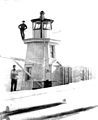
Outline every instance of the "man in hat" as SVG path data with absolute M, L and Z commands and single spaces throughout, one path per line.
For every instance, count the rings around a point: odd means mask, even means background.
M 16 91 L 17 87 L 17 76 L 18 74 L 16 69 L 16 65 L 13 65 L 13 69 L 11 71 L 11 92 L 14 91 Z
M 27 28 L 27 24 L 26 26 L 25 21 L 22 21 L 22 25 L 21 23 L 18 27 L 20 29 L 20 33 L 23 40 L 25 39 L 25 35 L 24 32 Z

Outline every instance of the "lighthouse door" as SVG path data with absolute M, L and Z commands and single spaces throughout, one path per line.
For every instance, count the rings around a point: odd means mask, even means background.
M 26 71 L 31 74 L 32 67 L 26 67 Z M 25 76 L 25 80 L 30 80 L 30 77 L 27 73 Z

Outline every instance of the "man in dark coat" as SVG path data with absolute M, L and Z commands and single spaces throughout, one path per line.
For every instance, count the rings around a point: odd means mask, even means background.
M 22 21 L 22 25 L 21 23 L 18 27 L 20 29 L 20 33 L 23 40 L 25 39 L 25 35 L 24 32 L 27 28 L 27 24 L 26 26 L 25 21 Z

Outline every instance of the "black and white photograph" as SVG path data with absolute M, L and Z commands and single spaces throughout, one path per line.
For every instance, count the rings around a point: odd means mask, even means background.
M 98 88 L 98 36 L 98 0 L 0 0 L 0 120 L 98 120 L 98 94 L 97 96 Z

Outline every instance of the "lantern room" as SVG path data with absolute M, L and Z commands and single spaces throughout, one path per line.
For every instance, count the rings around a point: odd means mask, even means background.
M 36 19 L 33 19 L 31 20 L 32 24 L 33 34 L 33 38 L 48 38 L 49 36 L 50 31 L 52 30 L 52 26 L 53 20 L 45 18 L 44 13 L 45 15 L 44 11 L 41 11 L 40 13 L 40 17 Z

